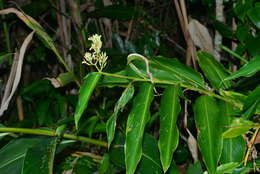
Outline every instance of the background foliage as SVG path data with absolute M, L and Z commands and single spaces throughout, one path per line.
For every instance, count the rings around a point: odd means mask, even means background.
M 258 158 L 259 154 L 260 75 L 260 3 L 255 0 L 227 0 L 222 3 L 225 21 L 219 21 L 215 16 L 216 0 L 191 0 L 187 1 L 167 0 L 95 0 L 57 0 L 53 1 L 39 0 L 19 0 L 15 1 L 1 0 L 0 5 L 1 24 L 0 29 L 0 95 L 1 99 L 0 116 L 1 121 L 0 128 L 0 173 L 25 174 L 33 172 L 46 173 L 78 174 L 85 173 L 111 173 L 144 174 L 151 173 L 186 174 L 201 173 L 218 174 L 231 173 L 236 174 L 255 173 L 259 172 L 260 162 Z M 96 70 L 94 66 L 82 64 L 86 51 L 94 55 L 92 41 L 87 39 L 95 34 L 102 36 L 102 52 L 108 56 L 105 68 Z M 219 49 L 213 45 L 213 38 L 219 34 L 221 38 Z M 98 59 L 93 59 L 93 64 L 97 63 Z

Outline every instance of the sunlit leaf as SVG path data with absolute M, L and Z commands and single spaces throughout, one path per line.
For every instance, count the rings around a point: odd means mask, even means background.
M 106 128 L 108 143 L 108 148 L 113 140 L 115 134 L 116 122 L 118 115 L 119 111 L 122 110 L 129 101 L 133 97 L 134 91 L 134 87 L 131 85 L 129 85 L 124 91 L 121 96 L 117 102 L 112 115 L 108 120 L 106 124 Z
M 75 116 L 74 115 L 75 119 L 76 128 L 78 128 L 79 121 L 85 109 L 87 108 L 88 102 L 99 80 L 101 76 L 101 74 L 97 72 L 93 72 L 89 74 L 85 77 L 85 78 L 83 83 L 80 89 L 80 92 L 78 102 L 76 107 Z
M 130 113 L 127 121 L 126 134 L 125 151 L 126 173 L 128 174 L 132 174 L 134 173 L 142 155 L 142 143 L 145 126 L 149 118 L 150 112 L 149 114 L 150 105 L 152 101 L 153 97 L 153 85 L 149 83 L 144 83 L 140 86 L 140 90 L 134 100 L 133 107 Z
M 244 77 L 248 76 L 252 76 L 255 73 L 260 70 L 260 56 L 256 56 L 254 57 L 250 60 L 250 61 L 237 71 L 232 74 L 224 79 L 225 80 L 231 80 L 242 76 Z
M 240 165 L 240 163 L 236 162 L 231 162 L 229 163 L 223 164 L 217 167 L 217 169 L 216 174 L 226 174 L 231 173 L 229 174 L 233 173 L 234 169 Z M 208 174 L 208 172 L 204 172 L 203 174 Z
M 198 130 L 198 137 L 197 139 L 199 148 L 202 154 L 203 159 L 210 174 L 215 174 L 216 172 L 218 161 L 219 161 L 222 149 L 222 145 L 223 139 L 221 133 L 222 133 L 221 120 L 221 116 L 219 113 L 219 109 L 217 103 L 213 97 L 207 96 L 200 96 L 196 101 L 194 106 L 194 110 L 196 126 Z
M 202 78 L 200 74 L 196 72 L 191 68 L 186 66 L 178 61 L 177 59 L 173 59 L 161 57 L 155 57 L 151 59 L 145 58 L 144 56 L 137 54 L 130 54 L 128 57 L 128 63 L 131 69 L 138 75 L 142 78 L 146 78 L 151 79 L 151 81 L 156 79 L 161 80 L 165 80 L 176 83 L 183 83 L 203 88 L 205 88 L 203 79 Z
M 178 86 L 168 86 L 165 90 L 162 97 L 160 107 L 160 135 L 158 144 L 160 153 L 160 157 L 164 172 L 166 172 L 170 166 L 172 161 L 173 154 L 176 149 L 178 145 L 179 139 L 179 131 L 176 122 L 177 122 L 177 118 L 181 109 L 179 98 L 180 87 Z
M 223 133 L 223 137 L 226 138 L 233 138 L 241 135 L 246 133 L 252 128 L 253 128 L 257 126 L 258 125 L 253 122 L 248 120 L 246 120 L 242 118 L 233 118 L 231 125 L 230 123 L 230 128 Z
M 230 138 L 226 139 L 228 138 L 223 139 L 223 147 L 221 156 L 220 161 L 223 164 L 233 162 L 241 162 L 243 159 L 246 148 L 245 139 L 244 141 L 243 137 L 239 136 L 240 137 Z M 225 131 L 226 130 L 227 130 L 232 121 L 232 117 L 235 113 L 233 106 L 229 103 L 222 101 L 221 102 L 220 100 L 219 105 L 222 115 L 222 125 Z
M 198 59 L 199 65 L 205 75 L 209 81 L 212 86 L 216 89 L 223 88 L 229 88 L 231 85 L 229 81 L 223 81 L 228 75 L 227 71 L 226 70 L 223 65 L 218 62 L 213 56 L 205 52 L 200 51 L 199 53 L 198 51 Z

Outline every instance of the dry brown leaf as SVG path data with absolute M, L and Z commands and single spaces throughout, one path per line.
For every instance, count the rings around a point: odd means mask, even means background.
M 191 133 L 188 129 L 186 129 L 189 135 L 187 142 L 188 143 L 188 147 L 190 151 L 193 158 L 194 162 L 198 161 L 198 151 L 197 142 L 193 135 Z
M 4 112 L 8 107 L 9 103 L 13 96 L 17 88 L 20 81 L 22 69 L 23 61 L 25 52 L 29 44 L 32 39 L 34 32 L 33 30 L 27 37 L 26 37 L 18 53 L 15 54 L 13 63 L 12 65 L 10 74 L 6 85 L 4 95 L 1 103 L 0 112 L 0 116 L 2 116 Z
M 211 54 L 214 54 L 213 43 L 212 39 L 209 33 L 207 28 L 198 21 L 194 19 L 191 19 L 188 25 L 188 30 L 193 41 L 196 46 L 198 47 L 202 50 Z

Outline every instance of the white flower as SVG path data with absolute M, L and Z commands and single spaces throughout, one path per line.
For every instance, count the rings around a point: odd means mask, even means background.
M 106 62 L 108 57 L 105 52 L 102 52 L 100 51 L 102 46 L 101 35 L 98 35 L 96 34 L 92 36 L 87 39 L 92 41 L 92 42 L 91 46 L 89 50 L 94 50 L 94 52 L 93 53 L 89 52 L 86 52 L 84 56 L 84 59 L 82 63 L 85 64 L 95 66 L 98 71 L 102 71 L 102 70 L 106 65 L 107 64 Z
M 102 46 L 101 35 L 96 34 L 88 38 L 88 40 L 92 41 L 92 44 L 89 50 L 93 50 L 97 53 L 99 53 Z

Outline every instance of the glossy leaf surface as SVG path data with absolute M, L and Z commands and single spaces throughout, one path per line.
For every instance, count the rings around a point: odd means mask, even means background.
M 231 85 L 229 81 L 223 81 L 228 75 L 227 71 L 226 70 L 223 65 L 216 61 L 214 57 L 211 55 L 205 52 L 200 51 L 199 53 L 198 51 L 198 59 L 199 65 L 205 75 L 209 81 L 212 86 L 216 89 L 223 88 L 229 88 Z
M 250 61 L 237 71 L 232 74 L 229 76 L 224 79 L 226 80 L 231 80 L 242 76 L 244 77 L 253 75 L 255 73 L 260 70 L 260 56 L 256 56 L 254 57 L 250 60 Z
M 175 151 L 178 145 L 179 137 L 179 131 L 176 122 L 181 109 L 179 98 L 180 87 L 178 86 L 168 86 L 165 90 L 162 97 L 160 107 L 160 135 L 158 144 L 160 153 L 160 157 L 164 172 L 166 172 L 168 169 L 170 167 L 174 151 Z
M 153 97 L 153 85 L 149 83 L 144 83 L 140 86 L 140 90 L 134 100 L 133 106 L 130 113 L 127 121 L 126 134 L 125 151 L 126 173 L 128 174 L 132 174 L 134 173 L 142 155 L 142 143 L 145 126 L 149 118 L 150 112 L 149 114 L 150 105 L 152 101 Z
M 118 114 L 125 106 L 133 96 L 134 94 L 134 87 L 131 85 L 129 85 L 123 92 L 121 96 L 117 102 L 112 115 L 109 119 L 106 124 L 106 128 L 108 143 L 108 145 L 109 147 L 114 138 L 116 125 L 116 121 L 118 116 Z
M 219 109 L 216 101 L 213 97 L 207 96 L 200 96 L 196 101 L 194 106 L 194 110 L 196 126 L 198 130 L 198 137 L 197 139 L 199 148 L 202 154 L 203 159 L 208 170 L 209 174 L 215 174 L 218 162 L 219 161 L 222 149 L 222 143 L 223 139 L 221 135 L 222 131 L 221 122 L 221 118 L 219 113 Z
M 223 141 L 223 147 L 220 162 L 223 164 L 233 162 L 241 162 L 243 159 L 246 148 L 246 143 L 242 136 L 238 136 L 240 137 L 230 138 L 224 138 Z M 227 130 L 229 127 L 232 121 L 232 117 L 235 113 L 233 106 L 229 103 L 223 102 L 225 101 L 221 101 L 220 100 L 219 105 L 222 115 L 222 126 L 224 129 L 222 130 Z
M 257 126 L 254 122 L 247 120 L 246 120 L 242 118 L 233 118 L 231 124 L 230 123 L 230 128 L 223 133 L 223 137 L 226 138 L 233 138 L 241 135 L 247 133 L 247 131 L 248 131 L 252 128 L 256 127 Z
M 157 140 L 151 135 L 149 134 L 145 134 L 143 139 L 143 143 L 142 148 L 143 149 L 142 153 L 142 157 L 140 162 L 136 171 L 136 173 L 145 174 L 149 173 L 150 174 L 162 174 L 163 172 L 160 162 L 159 152 L 157 144 Z
M 34 157 L 35 157 L 40 160 L 41 163 L 47 162 L 48 163 L 50 162 L 51 158 L 45 158 L 45 162 L 41 160 L 41 157 L 46 156 L 46 150 L 44 153 L 38 151 L 40 146 L 46 142 L 48 145 L 49 140 L 53 139 L 53 137 L 50 138 L 48 137 L 41 138 L 43 137 L 39 138 L 24 138 L 16 139 L 12 141 L 3 147 L 0 151 L 0 155 L 2 159 L 0 163 L 0 166 L 1 174 L 21 174 L 21 171 L 25 169 L 30 166 L 34 168 L 29 173 L 32 171 L 36 171 L 40 172 L 39 169 L 41 167 L 40 163 L 32 163 L 36 161 L 35 160 L 33 157 L 33 153 L 31 155 L 32 149 L 36 149 L 37 152 Z M 42 168 L 42 171 L 49 171 L 48 166 L 44 165 Z M 26 161 L 24 160 L 27 159 Z
M 93 72 L 89 74 L 85 77 L 85 78 L 83 83 L 80 89 L 79 99 L 76 107 L 75 116 L 75 120 L 76 128 L 78 128 L 79 121 L 85 109 L 87 108 L 88 102 L 98 82 L 100 78 L 101 74 L 97 72 Z
M 57 137 L 48 137 L 43 141 L 32 148 L 28 149 L 24 160 L 24 166 L 23 164 L 22 174 L 27 174 L 32 172 L 33 171 L 37 171 L 37 173 L 42 174 L 52 174 L 53 172 L 54 154 L 55 156 L 56 147 L 58 139 Z
M 137 54 L 130 54 L 128 57 L 128 63 L 131 69 L 138 75 L 143 78 L 148 78 L 152 80 L 155 79 L 164 80 L 176 83 L 183 83 L 196 86 L 199 87 L 204 88 L 204 82 L 202 78 L 199 73 L 196 72 L 192 69 L 179 62 L 177 59 L 173 59 L 161 57 L 155 57 L 151 59 L 148 59 L 141 55 Z

